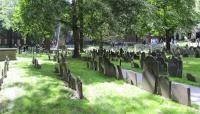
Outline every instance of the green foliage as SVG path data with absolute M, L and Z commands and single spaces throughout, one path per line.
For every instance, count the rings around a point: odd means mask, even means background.
M 20 1 L 17 7 L 16 8 L 14 16 L 13 14 L 14 29 L 18 30 L 19 31 L 25 35 L 33 35 L 34 33 L 34 36 L 43 37 L 52 36 L 54 31 L 55 26 L 57 21 L 59 21 L 63 18 L 66 18 L 67 21 L 68 15 L 64 13 L 67 12 L 69 9 L 69 3 L 68 3 L 64 0 L 58 0 L 60 1 L 54 0 L 33 0 L 35 1 L 29 0 L 20 0 Z
M 75 8 L 76 12 L 73 13 L 72 11 L 73 6 L 69 1 L 63 0 L 18 0 L 11 1 L 7 0 L 2 0 L 4 4 L 0 10 L 5 13 L 0 13 L 0 19 L 3 20 L 4 24 L 6 28 L 11 28 L 22 33 L 25 36 L 29 35 L 30 36 L 32 35 L 36 37 L 51 37 L 53 34 L 57 20 L 63 23 L 71 29 L 72 29 L 73 25 L 73 20 L 72 16 L 75 15 L 76 17 L 76 25 L 84 34 L 84 35 L 94 39 L 108 38 L 110 37 L 115 38 L 122 37 L 128 34 L 143 36 L 149 33 L 156 35 L 165 36 L 167 30 L 171 30 L 172 32 L 176 30 L 180 30 L 184 32 L 190 31 L 193 26 L 196 25 L 199 19 L 199 15 L 196 9 L 196 4 L 197 0 L 131 0 L 75 0 Z

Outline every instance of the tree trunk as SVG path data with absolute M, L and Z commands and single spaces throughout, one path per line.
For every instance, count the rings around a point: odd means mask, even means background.
M 79 31 L 80 30 L 77 29 L 73 30 L 74 46 L 74 51 L 73 58 L 79 58 L 80 56 L 80 51 L 78 50 L 80 50 L 79 46 L 80 42 L 80 37 L 79 39 L 80 35 L 79 37 Z
M 77 12 L 76 7 L 77 7 L 76 2 L 76 0 L 72 0 L 72 9 L 73 7 L 72 14 L 72 25 L 73 31 L 74 45 L 74 51 L 73 58 L 79 58 L 80 56 L 80 47 L 79 49 L 80 43 L 80 39 L 79 32 L 77 24 L 78 20 L 77 16 Z
M 171 41 L 170 30 L 168 30 L 170 29 L 166 30 L 166 50 L 169 51 L 170 51 L 171 47 L 170 45 Z
M 7 44 L 10 49 L 12 47 L 12 43 L 13 33 L 12 29 L 10 29 L 8 30 L 7 39 Z
M 83 21 L 83 0 L 79 0 L 79 7 L 80 9 L 79 10 L 80 14 L 79 12 L 80 16 L 79 14 L 80 19 L 79 17 L 80 23 L 80 51 L 83 52 L 84 40 L 83 27 L 84 27 L 83 24 L 84 24 Z
M 46 50 L 50 51 L 50 46 L 51 42 L 49 38 L 45 38 L 44 45 Z

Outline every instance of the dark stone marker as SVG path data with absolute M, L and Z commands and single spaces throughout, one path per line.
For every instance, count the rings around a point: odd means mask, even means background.
M 140 62 L 141 68 L 143 68 L 143 66 L 145 58 L 145 53 L 143 52 L 141 53 Z
M 200 49 L 196 48 L 195 51 L 195 56 L 196 58 L 200 58 Z
M 3 83 L 3 76 L 0 80 L 0 89 L 1 91 L 1 87 Z
M 80 79 L 80 77 L 77 77 L 76 80 L 76 89 L 79 99 L 83 99 L 83 95 L 82 82 Z
M 171 81 L 168 81 L 170 80 L 166 77 L 160 77 L 159 80 L 160 84 L 159 88 L 160 86 L 160 95 L 166 98 L 170 99 L 171 97 Z
M 105 75 L 115 77 L 116 75 L 116 69 L 114 64 L 112 63 L 107 59 L 104 63 L 104 69 L 105 67 L 104 71 L 105 69 Z
M 171 87 L 172 91 L 172 100 L 173 100 L 181 104 L 191 106 L 191 99 L 190 92 L 190 88 L 187 88 L 182 85 L 178 84 L 172 84 L 172 89 Z
M 194 82 L 196 82 L 196 78 L 190 73 L 188 73 L 186 74 L 187 80 Z
M 0 87 L 3 83 L 3 76 L 0 80 Z
M 183 68 L 182 63 L 183 65 L 182 60 L 178 59 L 173 56 L 172 57 L 169 61 L 168 66 L 168 72 L 170 76 L 174 76 L 177 77 L 182 78 L 182 70 Z
M 160 56 L 159 56 L 155 59 L 158 61 L 159 65 L 159 74 L 167 74 L 167 63 L 165 63 L 165 60 Z
M 99 62 L 95 61 L 93 63 L 93 70 L 97 71 L 98 67 L 98 63 Z

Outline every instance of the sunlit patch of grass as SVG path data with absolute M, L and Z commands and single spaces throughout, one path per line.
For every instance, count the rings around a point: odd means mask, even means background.
M 57 77 L 53 72 L 54 66 L 54 62 L 47 61 L 47 57 L 43 56 L 38 57 L 42 64 L 42 69 L 36 69 L 32 68 L 31 63 L 31 57 L 27 58 L 26 56 L 27 61 L 21 62 L 17 62 L 13 65 L 18 69 L 23 80 L 17 83 L 9 84 L 8 87 L 19 87 L 24 89 L 25 94 L 12 102 L 15 105 L 6 113 L 11 114 L 123 114 L 127 113 L 132 114 L 188 114 L 195 114 L 194 109 L 184 106 L 163 98 L 159 96 L 151 94 L 138 88 L 125 83 L 124 81 L 120 81 L 113 78 L 107 77 L 104 75 L 86 68 L 86 63 L 78 59 L 67 58 L 68 66 L 74 76 L 80 76 L 83 82 L 84 100 L 75 100 L 70 98 L 72 94 L 70 90 L 64 87 L 64 83 L 60 80 Z M 24 59 L 21 56 L 20 59 Z

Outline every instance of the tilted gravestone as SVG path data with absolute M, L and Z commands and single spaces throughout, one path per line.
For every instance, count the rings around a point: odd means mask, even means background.
M 114 64 L 112 63 L 107 59 L 105 59 L 104 62 L 104 69 L 105 67 L 104 72 L 105 75 L 115 77 L 116 75 L 116 68 Z
M 137 86 L 138 85 L 137 82 L 137 76 L 135 72 L 131 71 L 127 71 L 126 76 L 127 74 L 127 79 L 129 80 L 127 80 L 129 84 Z
M 159 75 L 159 65 L 157 61 L 151 56 L 147 56 L 144 61 L 144 69 L 143 73 L 142 86 L 143 89 L 148 91 L 152 93 L 156 93 L 158 92 L 157 87 Z
M 169 61 L 168 64 L 168 72 L 170 76 L 174 76 L 177 77 L 182 78 L 182 71 L 183 67 L 182 64 L 183 66 L 182 60 L 177 58 L 173 56 L 172 57 Z
M 191 101 L 190 88 L 185 87 L 184 85 L 176 84 L 172 84 L 172 89 L 171 87 L 172 91 L 172 100 L 176 101 L 181 104 L 191 106 Z
M 83 95 L 82 84 L 82 80 L 81 82 L 80 77 L 77 77 L 76 80 L 76 89 L 78 96 L 79 99 L 83 99 Z
M 166 77 L 160 77 L 159 80 L 160 85 L 159 83 L 160 91 L 160 95 L 166 98 L 170 99 L 171 97 L 171 81 Z
M 116 78 L 119 80 L 123 79 L 123 76 L 121 67 L 118 65 L 117 64 L 117 68 L 115 69 L 117 69 L 117 73 Z

